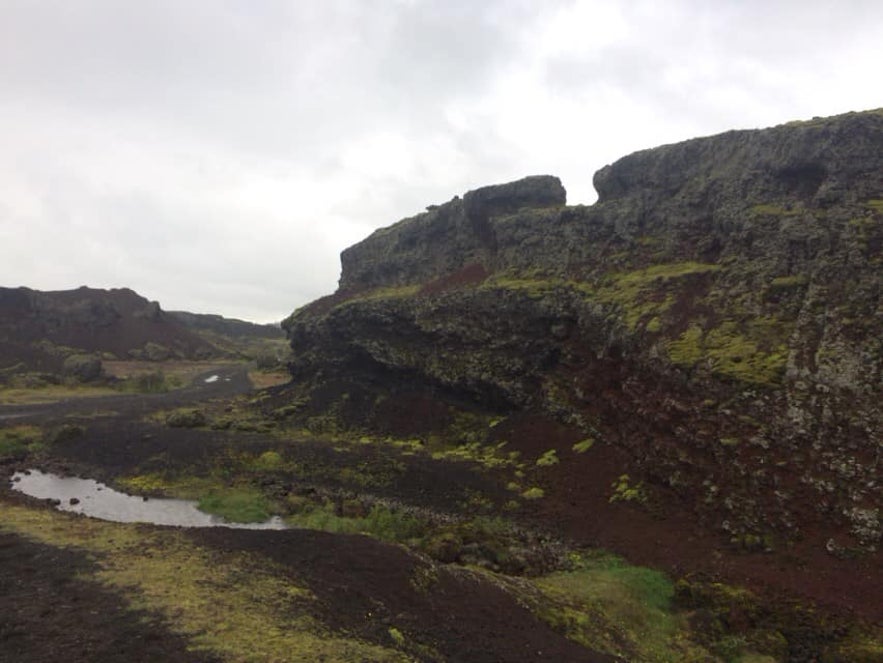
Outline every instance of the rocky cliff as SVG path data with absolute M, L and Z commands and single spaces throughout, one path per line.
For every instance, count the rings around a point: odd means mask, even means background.
M 284 324 L 294 352 L 292 394 L 312 408 L 333 408 L 348 426 L 389 427 L 380 406 L 390 394 L 424 393 L 443 403 L 469 404 L 514 419 L 527 412 L 546 417 L 619 454 L 616 468 L 603 470 L 586 461 L 577 475 L 562 462 L 549 470 L 549 490 L 566 490 L 576 509 L 585 485 L 602 482 L 611 501 L 626 496 L 647 509 L 675 503 L 735 545 L 764 550 L 808 538 L 837 557 L 874 554 L 881 541 L 879 466 L 883 426 L 883 325 L 881 250 L 883 241 L 883 111 L 870 111 L 752 131 L 735 131 L 635 153 L 601 169 L 593 179 L 600 198 L 594 206 L 568 206 L 559 180 L 546 176 L 475 190 L 382 230 L 343 252 L 339 292 L 296 311 Z

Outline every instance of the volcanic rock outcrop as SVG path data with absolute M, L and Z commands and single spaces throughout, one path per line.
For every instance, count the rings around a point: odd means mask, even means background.
M 345 425 L 384 428 L 378 409 L 386 394 L 422 391 L 443 402 L 468 402 L 498 413 L 538 412 L 622 452 L 629 459 L 621 472 L 642 483 L 641 501 L 677 500 L 708 527 L 749 548 L 779 545 L 813 532 L 832 555 L 872 555 L 881 542 L 879 465 L 883 426 L 883 111 L 877 110 L 751 131 L 735 131 L 635 153 L 601 169 L 593 179 L 600 198 L 593 206 L 568 206 L 559 180 L 544 176 L 477 190 L 379 231 L 343 253 L 339 292 L 297 310 L 285 323 L 294 353 L 292 389 L 300 401 L 323 407 L 346 396 Z

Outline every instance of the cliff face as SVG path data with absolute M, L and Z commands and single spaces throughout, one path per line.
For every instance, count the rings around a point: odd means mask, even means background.
M 477 190 L 380 231 L 343 253 L 339 292 L 297 311 L 285 323 L 295 355 L 292 370 L 299 393 L 328 395 L 330 390 L 426 388 L 442 399 L 465 400 L 499 412 L 538 412 L 626 453 L 628 470 L 661 499 L 680 500 L 709 526 L 751 546 L 776 539 L 795 540 L 809 530 L 817 531 L 832 554 L 875 550 L 881 540 L 879 466 L 883 417 L 883 258 L 883 111 L 871 111 L 759 130 L 732 132 L 635 153 L 599 171 L 594 178 L 600 201 L 591 207 L 565 207 L 563 188 L 555 177 L 537 177 Z M 365 412 L 356 423 L 384 424 Z

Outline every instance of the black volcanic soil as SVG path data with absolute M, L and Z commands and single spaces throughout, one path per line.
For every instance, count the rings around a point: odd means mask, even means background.
M 160 618 L 148 612 L 131 610 L 122 597 L 83 577 L 94 571 L 95 564 L 83 554 L 30 541 L 14 534 L 0 531 L 0 662 L 43 663 L 51 661 L 98 661 L 112 663 L 129 663 L 133 661 L 167 661 L 171 663 L 210 663 L 218 660 L 214 657 L 187 651 L 187 639 L 176 636 Z
M 504 591 L 489 583 L 480 583 L 455 566 L 446 567 L 432 593 L 416 598 L 409 584 L 417 558 L 401 549 L 363 536 L 348 536 L 309 531 L 261 532 L 215 529 L 190 531 L 187 536 L 201 547 L 246 552 L 290 570 L 319 598 L 329 625 L 367 641 L 383 642 L 390 625 L 420 633 L 448 661 L 612 661 L 576 645 L 540 621 Z M 700 577 L 744 585 L 781 604 L 810 602 L 820 605 L 836 624 L 847 624 L 856 617 L 873 622 L 883 621 L 883 574 L 876 560 L 841 560 L 831 557 L 809 531 L 803 547 L 769 554 L 740 552 L 705 530 L 673 502 L 662 512 L 651 513 L 631 505 L 610 505 L 609 484 L 622 470 L 625 455 L 614 447 L 602 446 L 579 460 L 592 463 L 595 482 L 588 484 L 578 462 L 557 473 L 544 498 L 530 506 L 526 518 L 579 544 L 605 547 L 626 556 L 630 561 L 665 569 L 675 577 Z M 0 660 L 33 662 L 62 659 L 69 662 L 140 660 L 203 661 L 212 659 L 192 654 L 157 615 L 127 612 L 124 597 L 87 579 L 91 562 L 80 554 L 41 545 L 4 531 L 0 540 Z M 107 479 L 139 467 L 148 458 L 163 457 L 167 463 L 188 465 L 208 459 L 232 435 L 228 432 L 169 428 L 145 421 L 144 415 L 154 410 L 206 402 L 222 407 L 226 399 L 251 388 L 242 368 L 233 368 L 212 384 L 198 378 L 193 388 L 155 396 L 127 396 L 71 401 L 48 405 L 0 408 L 0 415 L 16 414 L 16 422 L 37 422 L 46 427 L 63 422 L 84 422 L 87 432 L 57 446 L 57 457 L 45 467 Z M 409 502 L 443 510 L 456 503 L 457 489 L 491 489 L 490 480 L 475 473 L 415 456 L 412 465 L 388 490 Z M 578 432 L 536 416 L 514 415 L 496 433 L 529 458 L 553 446 L 565 449 L 578 439 Z M 309 463 L 337 464 L 337 469 L 379 459 L 368 444 L 359 458 L 307 440 L 298 447 Z M 273 445 L 271 439 L 256 433 L 236 434 L 236 443 L 257 450 Z M 31 502 L 1 486 L 0 504 Z M 401 417 L 413 416 L 413 408 L 404 407 Z
M 615 658 L 583 649 L 535 617 L 510 594 L 470 572 L 454 567 L 441 571 L 431 594 L 416 594 L 411 584 L 415 565 L 425 563 L 403 548 L 358 535 L 334 535 L 310 530 L 248 531 L 219 528 L 189 530 L 187 536 L 201 547 L 242 552 L 290 570 L 292 576 L 307 582 L 323 607 L 325 624 L 369 642 L 388 643 L 390 626 L 420 634 L 421 640 L 449 661 L 478 662 L 550 660 L 596 663 L 613 662 Z M 127 611 L 125 597 L 89 579 L 95 563 L 81 553 L 37 543 L 2 529 L 0 517 L 0 660 L 20 663 L 120 661 L 214 661 L 212 657 L 187 651 L 185 639 L 172 633 L 162 618 L 152 613 Z M 45 426 L 73 421 L 87 422 L 87 432 L 58 445 L 56 458 L 42 464 L 47 469 L 108 479 L 152 456 L 167 454 L 171 462 L 190 463 L 216 452 L 222 433 L 187 429 L 170 429 L 142 421 L 148 411 L 191 404 L 198 398 L 228 397 L 249 387 L 241 368 L 218 382 L 166 395 L 88 399 L 31 407 L 0 407 L 0 414 L 18 414 L 17 422 L 39 422 Z M 433 477 L 433 468 L 423 468 L 403 491 L 428 500 L 435 494 L 450 503 L 439 477 Z M 41 509 L 51 507 L 11 491 L 5 480 L 0 488 L 0 505 L 24 504 Z M 261 445 L 260 435 L 242 435 L 240 443 Z M 460 483 L 477 480 L 464 470 Z M 95 416 L 110 407 L 115 415 Z M 459 477 L 448 477 L 456 486 Z
M 477 663 L 549 661 L 588 662 L 614 662 L 616 658 L 590 652 L 561 636 L 512 599 L 510 594 L 488 583 L 479 583 L 458 569 L 440 574 L 431 591 L 424 595 L 416 593 L 410 583 L 419 560 L 399 547 L 386 545 L 361 535 L 333 535 L 318 531 L 298 530 L 264 532 L 244 531 L 232 533 L 217 528 L 192 530 L 189 536 L 201 545 L 223 549 L 255 553 L 294 571 L 297 577 L 307 579 L 310 589 L 325 607 L 325 621 L 331 626 L 370 641 L 383 642 L 389 626 L 394 625 L 405 632 L 416 632 L 448 661 Z

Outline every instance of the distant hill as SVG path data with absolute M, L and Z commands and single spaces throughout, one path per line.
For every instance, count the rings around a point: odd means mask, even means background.
M 211 314 L 198 314 L 182 311 L 174 311 L 167 314 L 228 356 L 256 360 L 261 367 L 280 366 L 287 361 L 288 351 L 285 333 L 280 324 L 258 324 Z
M 232 338 L 252 338 L 281 339 L 285 338 L 285 333 L 280 324 L 259 324 L 213 314 L 197 314 L 184 311 L 169 311 L 168 314 L 186 327 L 198 331 L 204 331 Z
M 178 318 L 163 311 L 157 302 L 152 302 L 129 289 L 93 289 L 85 286 L 74 290 L 43 292 L 26 288 L 0 288 L 0 371 L 13 372 L 28 370 L 54 372 L 60 369 L 66 358 L 74 354 L 101 354 L 104 358 L 161 360 L 169 358 L 202 359 L 222 354 L 218 348 L 184 325 Z

